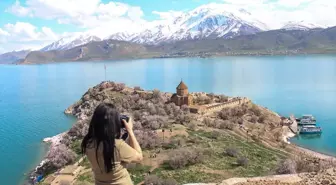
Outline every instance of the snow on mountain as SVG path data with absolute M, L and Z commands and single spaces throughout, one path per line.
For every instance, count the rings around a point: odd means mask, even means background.
M 125 40 L 139 43 L 156 44 L 162 42 L 168 42 L 181 40 L 209 38 L 210 37 L 214 38 L 218 37 L 225 38 L 229 38 L 240 35 L 253 34 L 262 31 L 270 30 L 267 26 L 256 18 L 250 13 L 243 9 L 236 9 L 224 4 L 217 4 L 214 3 L 201 6 L 191 11 L 182 14 L 169 22 L 161 23 L 153 27 L 147 29 L 139 33 L 137 33 L 127 37 L 120 36 L 120 33 L 112 35 L 110 38 L 117 38 L 117 40 Z
M 90 42 L 97 41 L 101 41 L 101 39 L 99 37 L 88 34 L 79 34 L 81 35 L 76 34 L 78 35 L 67 36 L 69 37 L 64 37 L 57 41 L 52 43 L 49 45 L 41 49 L 41 51 L 60 50 L 65 50 L 73 48 L 77 46 L 78 46 L 89 43 Z
M 323 26 L 311 23 L 304 21 L 299 21 L 297 22 L 291 21 L 287 23 L 282 27 L 282 29 L 291 30 L 307 30 L 317 28 L 324 28 Z

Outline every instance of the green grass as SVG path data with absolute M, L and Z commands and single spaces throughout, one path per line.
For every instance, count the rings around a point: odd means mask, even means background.
M 79 176 L 78 176 L 77 180 L 81 182 L 88 182 L 93 183 L 95 181 L 93 175 L 91 171 L 89 172 L 85 172 L 87 173 L 82 174 Z
M 208 132 L 200 130 L 196 131 L 189 131 L 189 136 L 187 139 L 187 147 L 196 147 L 206 150 L 204 163 L 188 166 L 182 169 L 172 170 L 167 163 L 156 169 L 152 174 L 155 174 L 162 178 L 173 178 L 181 184 L 184 183 L 207 182 L 220 182 L 228 178 L 235 177 L 251 177 L 255 176 L 268 175 L 273 173 L 278 162 L 286 157 L 286 154 L 280 151 L 268 148 L 258 143 L 252 142 L 251 140 L 248 142 L 244 139 L 238 137 L 226 131 L 220 131 L 216 140 L 214 137 L 212 132 Z M 238 157 L 232 157 L 225 155 L 225 150 L 228 148 L 236 148 L 239 152 Z M 237 159 L 240 157 L 246 157 L 249 161 L 247 166 L 237 166 Z M 202 169 L 207 169 L 207 171 L 203 171 Z
M 82 166 L 86 168 L 87 170 L 87 168 L 91 168 L 91 166 L 89 160 L 88 161 L 87 157 L 84 157 L 83 161 L 80 163 L 80 166 Z
M 72 142 L 71 141 L 70 148 L 70 149 L 74 151 L 77 155 L 81 155 L 81 144 L 82 140 L 76 140 Z
M 143 181 L 146 173 L 150 170 L 151 167 L 149 166 L 145 166 L 140 164 L 136 164 L 136 166 L 132 168 L 128 169 L 128 171 L 134 184 L 137 184 Z
M 284 154 L 279 151 L 275 151 L 271 149 L 265 147 L 260 144 L 254 142 L 243 140 L 232 135 L 223 133 L 218 139 L 213 140 L 210 132 L 201 131 L 197 131 L 189 134 L 196 135 L 202 142 L 199 147 L 205 148 L 211 151 L 211 156 L 207 157 L 204 163 L 206 167 L 216 170 L 230 170 L 236 176 L 247 176 L 245 177 L 264 175 L 268 174 L 273 171 L 278 161 L 284 158 Z M 250 161 L 246 167 L 238 167 L 236 162 L 237 158 L 228 156 L 224 154 L 226 148 L 236 148 L 239 152 L 239 157 L 245 157 Z
M 202 183 L 217 182 L 221 182 L 225 177 L 220 178 L 220 175 L 216 174 L 206 173 L 201 171 L 197 169 L 193 169 L 193 167 L 191 166 L 186 168 L 174 170 L 167 170 L 164 168 L 159 168 L 155 170 L 154 170 L 153 174 L 154 174 L 164 179 L 171 178 L 175 179 L 179 184 L 194 183 Z

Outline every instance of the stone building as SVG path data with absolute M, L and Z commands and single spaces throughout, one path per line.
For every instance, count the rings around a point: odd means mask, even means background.
M 182 80 L 179 85 L 176 88 L 176 93 L 173 94 L 171 98 L 171 101 L 175 103 L 178 106 L 187 105 L 189 106 L 193 104 L 193 96 L 188 92 L 188 88 Z

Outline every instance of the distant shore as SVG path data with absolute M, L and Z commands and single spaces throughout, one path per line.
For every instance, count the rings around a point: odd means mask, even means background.
M 100 58 L 92 58 L 88 59 L 72 60 L 52 61 L 44 62 L 21 62 L 23 61 L 7 64 L 10 65 L 33 65 L 40 64 L 38 65 L 47 64 L 58 63 L 79 62 L 89 62 L 110 61 L 123 61 L 132 60 L 153 59 L 163 59 L 184 58 L 199 58 L 206 59 L 210 58 L 231 57 L 253 57 L 274 56 L 293 56 L 322 55 L 336 55 L 335 53 L 330 53 L 314 52 L 308 53 L 310 52 L 288 53 L 284 52 L 264 53 L 259 53 L 248 52 L 244 53 L 211 53 L 204 55 L 200 54 L 182 55 L 171 54 L 147 57 L 123 58 L 116 59 Z

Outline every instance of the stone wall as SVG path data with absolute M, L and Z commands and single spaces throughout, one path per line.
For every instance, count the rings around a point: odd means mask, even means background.
M 233 98 L 232 100 L 224 103 L 218 103 L 205 105 L 199 106 L 192 106 L 190 107 L 190 111 L 193 113 L 203 113 L 215 111 L 218 111 L 224 108 L 233 107 L 240 105 L 244 103 L 247 103 L 251 101 L 247 98 Z

